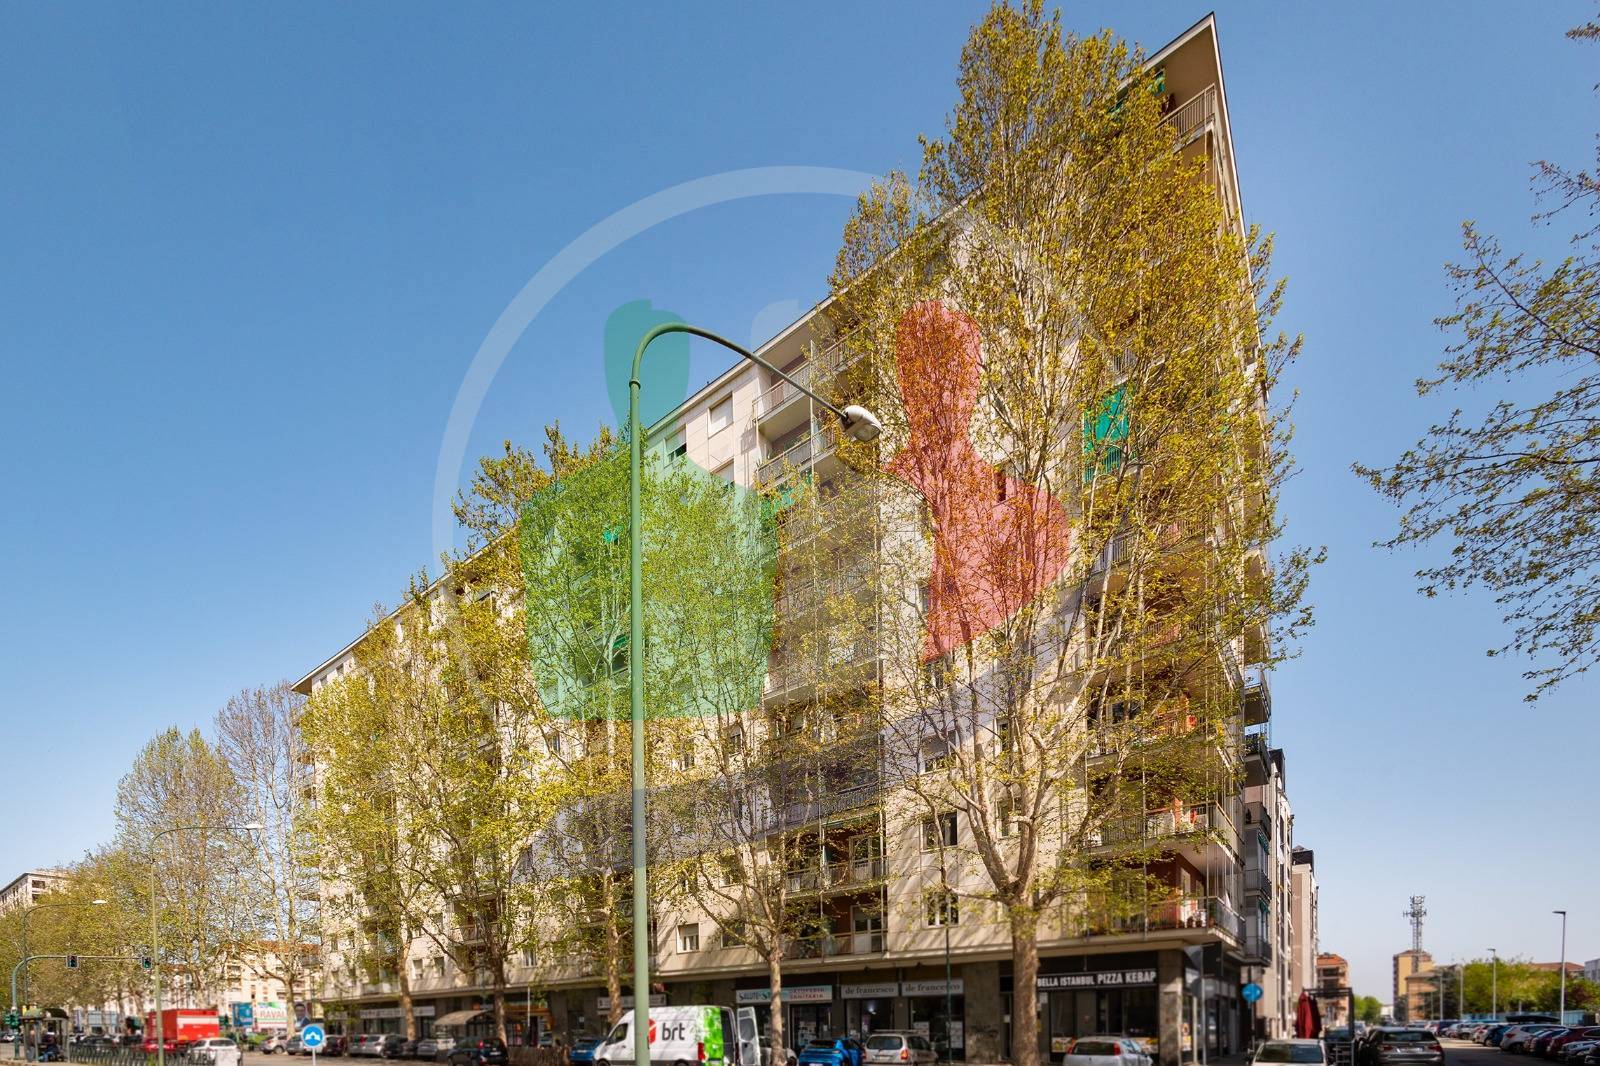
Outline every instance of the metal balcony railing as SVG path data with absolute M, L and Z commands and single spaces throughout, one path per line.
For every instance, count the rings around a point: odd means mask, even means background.
M 757 482 L 764 484 L 773 484 L 791 469 L 798 471 L 805 470 L 834 450 L 833 432 L 829 429 L 823 428 L 812 431 L 776 454 L 770 456 L 758 465 Z
M 881 930 L 861 932 L 829 933 L 810 936 L 786 938 L 784 942 L 784 955 L 792 959 L 829 958 L 844 955 L 859 955 L 880 953 L 885 950 L 885 933 Z
M 1177 132 L 1181 145 L 1187 144 L 1200 135 L 1211 122 L 1216 120 L 1218 109 L 1218 96 L 1215 84 L 1207 87 L 1176 108 L 1165 119 Z

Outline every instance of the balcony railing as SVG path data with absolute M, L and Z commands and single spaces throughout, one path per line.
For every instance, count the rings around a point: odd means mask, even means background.
M 804 470 L 831 452 L 835 446 L 832 431 L 824 428 L 810 432 L 781 451 L 762 461 L 758 466 L 757 481 L 763 484 L 774 484 L 790 469 Z
M 785 938 L 783 951 L 787 957 L 793 959 L 828 958 L 846 955 L 860 955 L 882 953 L 885 949 L 885 933 L 881 930 L 862 932 L 830 933 L 804 937 Z
M 1112 935 L 1192 929 L 1214 929 L 1225 933 L 1236 940 L 1242 937 L 1242 919 L 1224 897 L 1186 897 L 1180 899 L 1159 901 L 1142 908 L 1136 903 L 1091 902 L 1075 915 L 1077 930 L 1083 936 Z
M 788 872 L 787 877 L 788 889 L 792 894 L 822 890 L 873 887 L 885 878 L 884 860 L 879 857 L 874 859 L 835 862 L 819 867 L 814 867 Z
M 801 364 L 791 371 L 787 371 L 788 375 L 801 385 L 811 388 L 825 381 L 851 361 L 850 354 L 843 345 L 836 343 L 810 361 Z M 787 381 L 780 379 L 755 398 L 753 414 L 758 422 L 775 414 L 794 401 L 805 396 L 804 392 Z
M 1273 961 L 1273 949 L 1270 939 L 1256 931 L 1252 931 L 1244 938 L 1243 953 L 1246 959 L 1265 964 Z
M 1218 99 L 1216 86 L 1208 86 L 1185 103 L 1176 108 L 1166 119 L 1176 130 L 1181 144 L 1187 144 L 1201 133 L 1207 125 L 1216 118 Z

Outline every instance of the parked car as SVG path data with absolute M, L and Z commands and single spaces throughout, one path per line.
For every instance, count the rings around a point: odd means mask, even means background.
M 381 1034 L 375 1040 L 369 1054 L 375 1057 L 390 1059 L 400 1058 L 406 1041 L 403 1035 L 397 1034 Z
M 456 1037 L 448 1035 L 437 1035 L 433 1038 L 434 1048 L 424 1056 L 419 1051 L 419 1058 L 424 1057 L 437 1061 L 442 1061 L 454 1050 L 458 1042 Z
M 1513 1027 L 1509 1024 L 1502 1023 L 1483 1027 L 1482 1032 L 1475 1037 L 1475 1041 L 1485 1046 L 1499 1047 L 1504 1037 Z
M 1527 1053 L 1530 1049 L 1533 1040 L 1539 1035 L 1556 1027 L 1548 1024 L 1530 1024 L 1516 1024 L 1506 1031 L 1498 1045 L 1502 1051 L 1513 1053 Z
M 297 1034 L 288 1038 L 284 1043 L 283 1050 L 286 1055 L 297 1055 L 302 1053 L 303 1042 L 301 1037 Z
M 242 1066 L 242 1050 L 233 1039 L 224 1037 L 212 1037 L 195 1040 L 189 1050 L 189 1057 L 219 1066 Z
M 347 1055 L 349 1048 L 349 1038 L 341 1034 L 330 1034 L 325 1037 L 324 1046 L 320 1053 L 323 1056 L 341 1057 Z
M 599 1037 L 583 1037 L 574 1041 L 568 1052 L 568 1061 L 571 1066 L 590 1066 L 594 1060 L 594 1051 L 600 1042 Z M 419 1042 L 419 1058 L 423 1057 L 420 1045 L 428 1041 Z
M 460 1041 L 449 1053 L 447 1061 L 453 1066 L 508 1066 L 509 1060 L 508 1050 L 504 1042 L 494 1036 Z
M 799 1052 L 797 1058 L 798 1066 L 862 1066 L 864 1050 L 859 1042 L 850 1038 L 820 1038 L 809 1041 Z
M 287 1038 L 277 1034 L 272 1034 L 264 1038 L 260 1043 L 258 1049 L 263 1054 L 283 1053 Z
M 399 1058 L 408 1059 L 415 1059 L 417 1046 L 420 1042 L 420 1040 L 405 1040 L 398 1056 Z
M 1546 1056 L 1552 1058 L 1564 1058 L 1564 1052 L 1566 1048 L 1574 1043 L 1589 1041 L 1600 1038 L 1600 1026 L 1575 1026 L 1569 1028 L 1566 1032 L 1551 1041 L 1546 1051 Z
M 1562 1063 L 1575 1064 L 1581 1063 L 1584 1057 L 1594 1048 L 1600 1045 L 1600 1039 L 1591 1038 L 1567 1043 L 1561 1049 L 1560 1054 Z
M 758 1041 L 760 1049 L 760 1066 L 772 1066 L 772 1050 L 770 1039 L 765 1036 L 759 1036 Z M 785 1050 L 785 1060 L 786 1066 L 797 1066 L 797 1057 L 795 1048 L 788 1046 Z
M 879 1032 L 869 1035 L 864 1043 L 864 1062 L 872 1066 L 883 1064 L 913 1063 L 917 1066 L 927 1066 L 937 1061 L 938 1056 L 927 1039 L 919 1033 Z
M 1072 1040 L 1063 1055 L 1062 1066 L 1151 1066 L 1151 1061 L 1140 1042 L 1130 1037 L 1119 1035 L 1077 1037 Z
M 1273 1064 L 1299 1064 L 1303 1066 L 1324 1066 L 1327 1061 L 1326 1046 L 1322 1040 L 1311 1039 L 1266 1040 L 1257 1047 L 1252 1063 Z
M 1436 1036 L 1421 1028 L 1382 1028 L 1375 1031 L 1365 1045 L 1370 1066 L 1442 1066 L 1444 1054 Z
M 1544 1057 L 1548 1055 L 1552 1041 L 1569 1033 L 1572 1029 L 1564 1026 L 1549 1029 L 1535 1036 L 1528 1044 L 1528 1050 L 1530 1054 Z

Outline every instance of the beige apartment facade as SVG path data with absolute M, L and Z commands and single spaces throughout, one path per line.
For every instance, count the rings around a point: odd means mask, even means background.
M 1096 916 L 1075 903 L 1045 917 L 1037 1002 L 1043 1051 L 1059 1055 L 1073 1036 L 1112 1031 L 1145 1036 L 1166 1066 L 1194 1057 L 1240 1051 L 1253 1033 L 1283 1034 L 1294 1012 L 1291 823 L 1281 753 L 1269 744 L 1271 702 L 1265 679 L 1256 679 L 1243 697 L 1231 760 L 1245 786 L 1202 809 L 1184 812 L 1212 829 L 1204 843 L 1184 844 L 1178 814 L 1167 815 L 1173 844 L 1151 870 L 1170 891 L 1137 916 Z M 927 828 L 870 788 L 837 796 L 818 828 L 820 868 L 794 872 L 793 893 L 816 907 L 816 933 L 795 943 L 784 966 L 784 1002 L 772 1005 L 765 968 L 747 947 L 722 943 L 713 922 L 685 907 L 660 916 L 652 945 L 653 1003 L 714 1003 L 783 1011 L 789 1041 L 898 1028 L 923 1031 L 957 1060 L 992 1062 L 1010 1057 L 1013 1002 L 1010 938 L 997 913 L 964 901 L 958 913 L 930 912 L 916 903 L 938 876 L 936 855 L 922 845 Z M 762 369 L 741 363 L 698 390 L 652 434 L 706 470 L 742 486 L 768 486 L 799 471 L 821 485 L 844 473 L 822 416 L 805 397 Z M 1186 142 L 1209 154 L 1232 219 L 1241 218 L 1215 24 L 1209 16 L 1149 59 L 1162 68 L 1172 119 Z M 507 1002 L 516 1032 L 552 1031 L 566 1039 L 603 1032 L 611 1005 L 594 968 L 579 961 L 554 968 L 528 956 L 510 968 Z M 356 930 L 330 925 L 321 944 L 323 998 L 329 1015 L 358 1031 L 400 1031 L 399 974 L 363 972 Z M 490 991 L 481 973 L 435 942 L 418 942 L 401 962 L 423 1034 L 436 1026 L 481 1027 Z M 762 358 L 800 376 L 833 366 L 823 306 L 759 347 Z M 354 668 L 354 643 L 303 677 L 295 687 L 307 695 Z M 777 672 L 767 680 L 764 709 L 793 696 Z M 1251 1009 L 1239 992 L 1252 978 L 1264 981 L 1272 994 Z M 956 820 L 947 831 L 956 842 L 969 829 Z M 849 668 L 873 669 L 870 658 Z
M 69 871 L 48 867 L 24 872 L 16 877 L 0 890 L 0 914 L 22 907 L 32 906 L 48 893 L 66 882 L 70 876 Z
M 1318 929 L 1318 887 L 1315 874 L 1314 851 L 1296 846 L 1291 853 L 1291 878 L 1290 893 L 1292 917 L 1290 983 L 1297 1000 L 1299 992 L 1313 990 L 1317 987 Z

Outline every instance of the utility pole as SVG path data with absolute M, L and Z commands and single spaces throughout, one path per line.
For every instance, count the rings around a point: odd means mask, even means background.
M 1492 947 L 1488 949 L 1491 953 L 1492 975 L 1492 1016 L 1498 1021 L 1497 976 L 1497 956 L 1496 949 Z
M 1567 920 L 1567 910 L 1556 910 L 1551 913 L 1560 915 L 1562 925 L 1560 963 L 1560 1008 L 1557 1020 L 1565 1024 L 1565 997 L 1567 978 L 1565 963 L 1565 939 Z

